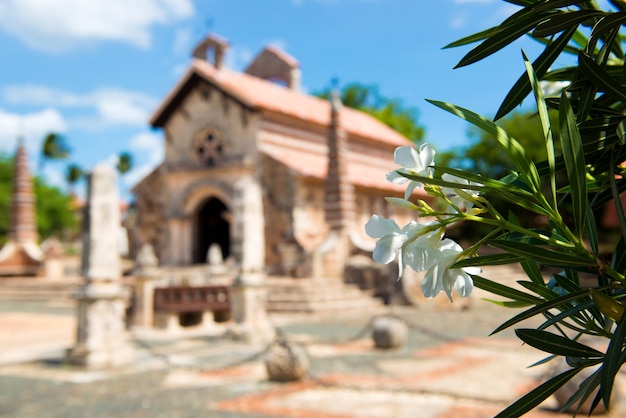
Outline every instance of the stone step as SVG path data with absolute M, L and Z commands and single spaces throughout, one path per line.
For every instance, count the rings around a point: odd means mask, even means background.
M 3 279 L 0 283 L 0 300 L 38 300 L 61 299 L 71 299 L 73 295 L 79 287 L 79 281 L 49 282 L 36 279 L 26 278 L 28 279 Z
M 275 313 L 304 313 L 327 312 L 334 312 L 354 310 L 372 310 L 382 308 L 383 304 L 372 298 L 365 298 L 367 299 L 352 300 L 330 301 L 303 302 L 301 301 L 268 303 L 268 311 Z
M 373 297 L 371 292 L 361 290 L 356 285 L 346 284 L 340 278 L 322 279 L 301 278 L 297 279 L 287 278 L 273 278 L 267 280 L 267 306 L 269 312 L 284 313 L 300 313 L 327 312 L 358 309 L 373 309 L 383 306 L 382 301 Z

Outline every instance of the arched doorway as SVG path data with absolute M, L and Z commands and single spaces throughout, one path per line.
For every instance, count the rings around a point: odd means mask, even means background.
M 219 199 L 215 197 L 211 197 L 203 202 L 197 209 L 194 224 L 194 233 L 195 241 L 193 259 L 193 263 L 206 263 L 208 249 L 213 244 L 219 245 L 224 259 L 228 258 L 230 254 L 230 225 L 227 219 L 228 210 L 225 204 Z

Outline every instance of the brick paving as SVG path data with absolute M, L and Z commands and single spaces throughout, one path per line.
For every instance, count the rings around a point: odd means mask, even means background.
M 475 299 L 470 308 L 463 310 L 444 309 L 439 302 L 415 307 L 394 307 L 392 312 L 412 324 L 405 346 L 392 350 L 376 349 L 368 333 L 363 331 L 374 313 L 350 312 L 341 315 L 279 316 L 272 318 L 288 338 L 306 346 L 311 362 L 309 379 L 293 383 L 268 382 L 261 356 L 253 357 L 266 347 L 261 343 L 248 344 L 219 337 L 216 331 L 191 330 L 178 334 L 145 330 L 135 330 L 137 358 L 134 366 L 112 371 L 84 371 L 64 365 L 61 360 L 65 349 L 73 345 L 75 321 L 73 307 L 66 305 L 0 301 L 0 417 L 194 417 L 203 416 L 233 418 L 256 417 L 342 418 L 367 417 L 480 418 L 492 416 L 536 385 L 547 371 L 547 366 L 526 368 L 545 355 L 519 343 L 510 331 L 486 337 L 511 312 Z M 562 418 L 570 415 L 554 413 L 554 401 L 548 400 L 543 407 L 528 414 L 529 418 Z

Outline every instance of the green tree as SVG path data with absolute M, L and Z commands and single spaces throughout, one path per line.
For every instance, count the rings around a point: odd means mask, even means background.
M 463 169 L 477 173 L 490 178 L 502 178 L 515 168 L 501 147 L 494 146 L 494 138 L 490 135 L 472 125 L 467 132 L 470 143 L 466 146 L 438 153 L 438 160 L 439 164 L 454 168 Z M 497 124 L 515 138 L 522 139 L 529 156 L 535 161 L 541 161 L 547 159 L 545 141 L 540 120 L 536 112 L 514 112 L 500 119 Z M 556 111 L 550 111 L 550 118 L 555 128 L 555 142 L 559 144 L 558 121 L 558 115 Z
M 73 196 L 63 193 L 59 188 L 46 184 L 41 178 L 36 177 L 34 183 L 34 191 L 36 198 L 36 219 L 37 227 L 40 239 L 45 239 L 51 236 L 55 236 L 61 238 L 76 230 L 77 224 L 76 215 L 72 209 L 73 203 Z
M 118 161 L 116 165 L 117 170 L 122 176 L 132 170 L 133 166 L 133 156 L 129 152 L 123 151 L 118 156 Z
M 52 236 L 62 237 L 64 233 L 74 231 L 77 225 L 76 217 L 72 209 L 72 197 L 63 193 L 60 189 L 47 184 L 38 176 L 34 181 L 33 189 L 36 200 L 36 221 L 40 240 Z M 13 158 L 5 155 L 0 155 L 0 242 L 5 242 L 8 236 L 10 224 L 10 213 L 12 194 L 12 184 L 14 169 Z
M 6 155 L 0 153 L 0 244 L 4 243 L 8 237 L 10 223 L 11 197 L 12 189 L 13 167 L 13 159 Z
M 68 189 L 70 194 L 74 194 L 74 189 L 75 185 L 80 179 L 84 177 L 84 170 L 78 164 L 72 163 L 66 167 L 65 179 L 68 185 Z
M 372 116 L 416 143 L 420 142 L 424 136 L 424 129 L 418 122 L 418 113 L 416 109 L 405 106 L 401 100 L 397 99 L 390 99 L 385 97 L 380 94 L 376 86 L 352 83 L 345 86 L 341 91 L 341 100 L 345 106 L 359 110 Z M 321 98 L 330 99 L 332 89 L 328 88 L 313 94 Z
M 70 150 L 64 137 L 56 133 L 48 133 L 44 139 L 40 153 L 39 168 L 39 173 L 41 173 L 46 162 L 53 160 L 61 160 L 65 159 L 69 156 Z

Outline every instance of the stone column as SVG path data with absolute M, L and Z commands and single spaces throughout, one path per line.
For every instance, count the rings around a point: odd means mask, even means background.
M 231 298 L 231 311 L 235 324 L 232 330 L 235 336 L 249 340 L 269 341 L 275 337 L 275 331 L 270 322 L 266 312 L 265 235 L 265 229 L 261 187 L 251 176 L 244 176 L 235 185 L 233 204 L 233 211 L 235 215 L 235 252 L 240 268 L 240 272 L 233 286 Z
M 120 222 L 119 201 L 116 186 L 116 174 L 110 166 L 97 165 L 88 177 L 88 191 L 83 223 L 82 273 L 86 280 L 75 296 L 78 302 L 77 341 L 75 346 L 68 350 L 67 359 L 69 363 L 88 368 L 107 368 L 123 366 L 133 362 L 133 347 L 127 342 L 128 336 L 125 330 L 125 311 L 127 295 L 120 282 L 121 266 L 118 245 L 118 233 Z

